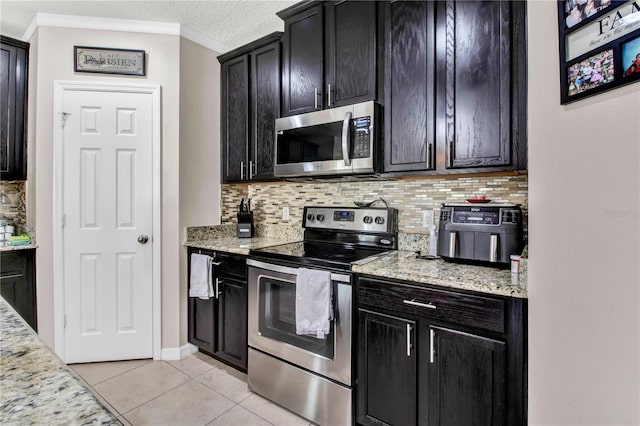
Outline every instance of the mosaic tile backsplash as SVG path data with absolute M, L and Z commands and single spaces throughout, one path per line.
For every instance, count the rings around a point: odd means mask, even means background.
M 353 206 L 355 201 L 370 201 L 381 198 L 399 210 L 399 232 L 407 234 L 428 234 L 429 230 L 422 226 L 422 211 L 426 209 L 434 209 L 437 226 L 441 204 L 447 202 L 463 202 L 480 194 L 496 203 L 510 203 L 521 204 L 523 210 L 525 234 L 527 230 L 528 218 L 528 175 L 498 175 L 453 177 L 445 178 L 422 177 L 402 178 L 395 180 L 324 181 L 236 184 L 222 184 L 221 198 L 222 224 L 235 223 L 237 208 L 241 198 L 250 198 L 255 222 L 265 224 L 285 224 L 295 226 L 301 226 L 304 205 Z M 289 220 L 283 223 L 282 212 L 284 206 L 289 206 Z M 380 202 L 374 206 L 384 206 Z
M 3 190 L 12 205 L 0 205 L 0 218 L 7 219 L 8 222 L 23 229 L 26 224 L 26 181 L 0 181 L 0 194 Z

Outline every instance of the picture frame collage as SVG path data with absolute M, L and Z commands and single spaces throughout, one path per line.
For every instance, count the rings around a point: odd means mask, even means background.
M 640 0 L 558 0 L 558 11 L 561 95 L 561 104 L 569 103 L 640 80 Z

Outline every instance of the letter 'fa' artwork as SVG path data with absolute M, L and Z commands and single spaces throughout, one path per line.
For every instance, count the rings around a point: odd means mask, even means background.
M 562 105 L 568 103 L 631 83 L 640 81 L 640 0 L 558 0 L 558 8 L 561 98 Z
M 79 72 L 132 75 L 141 76 L 145 75 L 145 50 L 118 49 L 80 46 L 74 46 L 74 71 Z

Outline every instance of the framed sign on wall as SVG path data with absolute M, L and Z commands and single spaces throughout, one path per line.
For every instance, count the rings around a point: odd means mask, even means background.
M 561 98 L 561 103 L 565 104 L 640 80 L 640 0 L 558 0 L 558 10 Z
M 97 47 L 78 46 L 74 46 L 74 71 L 78 72 L 145 76 L 145 50 L 140 50 L 120 49 Z

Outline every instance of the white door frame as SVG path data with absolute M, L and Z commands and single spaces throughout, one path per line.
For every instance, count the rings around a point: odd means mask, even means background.
M 55 353 L 65 361 L 65 334 L 64 325 L 65 321 L 64 266 L 64 247 L 62 223 L 63 217 L 63 155 L 64 151 L 63 114 L 64 92 L 69 91 L 95 91 L 152 94 L 152 196 L 153 212 L 152 239 L 153 243 L 152 256 L 152 295 L 153 359 L 161 359 L 161 282 L 161 133 L 161 92 L 160 85 L 66 81 L 55 80 L 54 85 L 53 151 L 53 275 L 54 317 L 54 335 Z

